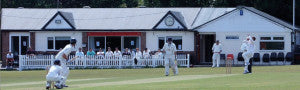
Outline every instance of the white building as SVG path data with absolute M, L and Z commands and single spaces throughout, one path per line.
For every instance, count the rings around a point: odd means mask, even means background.
M 2 57 L 9 49 L 16 55 L 23 55 L 30 46 L 32 48 L 40 54 L 54 54 L 68 43 L 70 38 L 75 38 L 78 40 L 77 47 L 82 47 L 86 52 L 90 47 L 96 51 L 101 48 L 105 51 L 109 46 L 113 49 L 117 47 L 122 50 L 126 48 L 134 49 L 139 48 L 143 49 L 147 48 L 152 51 L 156 51 L 163 46 L 167 38 L 173 38 L 174 42 L 177 46 L 179 53 L 187 53 L 191 54 L 191 64 L 207 64 L 211 63 L 211 49 L 212 45 L 215 40 L 220 40 L 223 46 L 223 54 L 233 54 L 237 57 L 241 43 L 248 34 L 257 37 L 256 46 L 256 51 L 261 54 L 273 52 L 291 52 L 291 31 L 291 25 L 267 14 L 250 7 L 240 7 L 236 8 L 75 8 L 53 9 L 47 9 L 25 8 L 21 9 L 13 8 L 3 8 L 1 28 L 2 32 Z M 6 60 L 4 56 L 2 60 Z

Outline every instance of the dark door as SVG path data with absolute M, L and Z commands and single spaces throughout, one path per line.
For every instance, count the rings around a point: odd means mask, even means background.
M 94 37 L 94 46 L 96 47 L 93 49 L 97 51 L 101 48 L 103 51 L 105 48 L 105 37 Z
M 27 36 L 21 36 L 21 45 L 20 43 L 21 47 L 20 45 L 21 49 L 21 55 L 25 55 L 27 50 L 29 46 L 29 37 Z
M 11 39 L 11 51 L 14 56 L 15 60 L 18 56 L 19 54 L 19 36 L 12 36 Z
M 115 48 L 118 47 L 120 51 L 121 47 L 121 37 L 120 36 L 114 37 L 116 36 L 108 36 L 110 37 L 106 37 L 106 51 L 109 46 L 113 52 L 114 50 L 115 52 Z
M 204 36 L 205 38 L 204 42 L 205 40 L 204 44 L 205 42 L 204 46 L 205 44 L 205 62 L 212 62 L 212 55 L 213 55 L 212 51 L 212 47 L 215 41 L 215 35 L 206 35 Z

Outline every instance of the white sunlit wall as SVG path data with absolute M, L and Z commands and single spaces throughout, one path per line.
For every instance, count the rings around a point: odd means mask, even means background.
M 173 42 L 177 45 L 177 49 L 180 51 L 194 51 L 194 32 L 182 31 L 150 31 L 146 32 L 146 47 L 150 49 L 152 51 L 156 51 L 160 48 L 161 49 L 163 45 L 162 42 L 166 42 L 167 38 L 173 38 Z
M 36 49 L 34 50 L 39 51 L 57 51 L 60 49 L 58 48 L 63 48 L 65 45 L 70 39 L 71 38 L 75 38 L 77 40 L 76 49 L 80 47 L 82 47 L 82 34 L 81 32 L 77 32 L 73 31 L 72 32 L 64 31 L 39 31 L 41 32 L 36 32 L 36 38 L 35 43 Z

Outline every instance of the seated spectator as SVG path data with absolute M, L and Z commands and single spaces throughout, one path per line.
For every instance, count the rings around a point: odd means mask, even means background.
M 108 51 L 105 53 L 105 57 L 108 58 L 110 58 L 114 55 L 113 52 L 112 52 L 110 47 L 108 47 Z
M 135 54 L 136 50 L 135 52 L 132 48 L 131 51 L 131 57 L 135 57 L 135 56 L 136 52 Z
M 82 48 L 79 48 L 78 51 L 77 50 L 75 56 L 84 57 L 84 51 L 83 53 Z
M 31 56 L 35 56 L 36 53 L 30 46 L 26 53 L 26 55 Z
M 82 48 L 79 48 L 78 51 L 76 51 L 75 57 L 80 57 L 76 59 L 75 64 L 78 65 L 78 63 L 82 63 L 78 60 L 82 60 L 84 57 L 84 51 L 83 53 Z
M 95 53 L 91 47 L 87 53 L 88 56 L 94 56 L 95 54 Z
M 159 48 L 157 52 L 156 52 L 154 57 L 158 59 L 162 59 L 163 58 L 163 54 Z
M 127 47 L 123 53 L 123 56 L 130 57 L 131 55 L 131 53 Z
M 116 47 L 114 52 L 114 56 L 117 57 L 121 57 L 122 55 L 123 54 L 119 51 L 118 47 Z
M 142 52 L 138 49 L 140 48 L 136 48 L 136 52 L 135 57 L 137 59 L 141 59 L 143 57 Z
M 7 58 L 6 61 L 6 67 L 7 69 L 9 65 L 11 69 L 12 67 L 13 69 L 12 65 L 13 67 L 14 59 L 14 55 L 10 52 L 12 51 L 9 51 L 6 57 Z
M 99 58 L 104 58 L 104 53 L 101 47 L 97 53 L 97 56 L 101 57 Z
M 143 52 L 143 56 L 145 59 L 149 59 L 150 57 L 150 50 L 146 48 L 145 49 Z

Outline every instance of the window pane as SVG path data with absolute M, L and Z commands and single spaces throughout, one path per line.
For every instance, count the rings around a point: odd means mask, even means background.
M 61 48 L 63 48 L 68 44 L 70 43 L 70 37 L 55 37 L 55 49 L 58 50 Z
M 284 50 L 284 42 L 260 42 L 260 50 Z
M 262 37 L 259 39 L 264 40 L 271 40 L 271 37 Z
M 284 40 L 284 37 L 273 37 L 273 40 Z
M 168 36 L 167 39 L 170 38 L 172 38 L 173 42 L 176 46 L 177 50 L 182 50 L 182 37 L 178 36 Z
M 47 38 L 48 40 L 48 49 L 53 49 L 53 37 L 49 37 Z
M 139 37 L 124 37 L 124 49 L 127 48 L 134 50 L 137 48 L 139 48 Z
M 90 36 L 89 39 L 89 48 L 91 48 L 96 51 L 98 52 L 101 47 L 104 52 L 105 50 L 105 37 L 98 37 Z
M 166 38 L 162 37 L 157 38 L 159 39 L 159 49 L 162 49 L 165 43 L 165 39 Z

